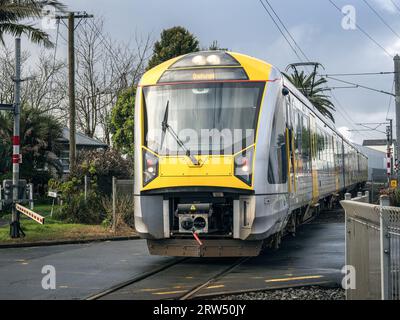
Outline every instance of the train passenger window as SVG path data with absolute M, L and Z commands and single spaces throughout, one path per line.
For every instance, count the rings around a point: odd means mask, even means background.
M 283 184 L 287 182 L 287 165 L 286 140 L 286 123 L 284 106 L 284 102 L 281 97 L 278 101 L 276 105 L 272 128 L 269 157 L 268 174 L 268 182 L 271 184 Z
M 310 122 L 308 117 L 304 116 L 303 115 L 302 124 L 301 122 L 302 128 L 301 141 L 301 150 L 303 166 L 303 172 L 309 172 L 311 169 L 311 163 L 310 165 L 311 157 L 311 145 L 310 126 Z
M 302 156 L 302 131 L 303 123 L 302 121 L 303 119 L 301 115 L 299 110 L 296 110 L 295 121 L 295 149 L 297 165 L 297 169 L 299 173 L 303 172 L 303 164 L 301 160 Z

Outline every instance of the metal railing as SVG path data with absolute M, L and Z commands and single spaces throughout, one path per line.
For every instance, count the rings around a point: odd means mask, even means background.
M 340 202 L 346 212 L 346 266 L 352 266 L 355 271 L 355 286 L 346 289 L 346 295 L 348 300 L 367 299 L 400 300 L 400 208 L 389 206 L 389 200 L 387 196 L 382 196 L 380 205 L 370 205 L 366 199 L 370 195 L 358 195 L 357 198 L 351 199 L 346 194 L 346 200 Z

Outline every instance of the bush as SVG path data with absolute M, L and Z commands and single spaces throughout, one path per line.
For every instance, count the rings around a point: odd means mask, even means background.
M 70 176 L 70 180 L 75 178 L 76 179 L 83 182 L 84 176 L 89 176 L 96 185 L 97 191 L 101 194 L 106 195 L 110 195 L 112 191 L 112 177 L 123 179 L 127 179 L 133 176 L 133 163 L 128 159 L 123 158 L 119 152 L 112 149 L 99 151 L 95 150 L 91 151 L 87 151 L 79 153 L 76 167 Z
M 389 196 L 391 206 L 393 206 L 400 207 L 400 189 L 398 188 L 396 189 L 390 188 L 386 189 L 382 189 L 380 192 L 380 195 L 385 195 Z
M 89 192 L 86 201 L 83 193 L 75 194 L 68 197 L 59 211 L 54 214 L 54 216 L 56 219 L 70 223 L 97 224 L 98 224 L 105 218 L 106 214 L 101 202 L 101 198 L 97 194 L 93 192 Z
M 126 196 L 119 196 L 116 200 L 116 220 L 115 224 L 117 229 L 119 229 L 127 226 L 134 229 L 134 202 L 132 197 Z M 102 224 L 110 227 L 113 226 L 113 202 L 111 197 L 104 197 L 102 200 L 102 204 L 104 209 L 106 213 L 106 217 Z

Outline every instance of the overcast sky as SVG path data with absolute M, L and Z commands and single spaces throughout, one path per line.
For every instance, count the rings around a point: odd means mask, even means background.
M 298 62 L 298 59 L 275 27 L 258 0 L 98 0 L 63 0 L 69 10 L 78 11 L 84 10 L 95 15 L 104 17 L 106 31 L 114 38 L 120 40 L 129 40 L 135 32 L 144 35 L 150 34 L 157 40 L 162 29 L 178 25 L 184 26 L 198 38 L 202 46 L 208 46 L 213 40 L 217 40 L 221 46 L 265 60 L 283 70 L 289 63 Z M 278 14 L 302 49 L 311 60 L 319 62 L 326 68 L 325 73 L 348 73 L 393 71 L 393 59 L 386 53 L 358 30 L 346 30 L 342 28 L 342 14 L 327 0 L 269 0 Z M 335 116 L 338 127 L 351 127 L 351 123 L 385 121 L 389 103 L 390 96 L 361 89 L 338 89 L 333 92 L 340 102 L 341 106 Z M 346 5 L 352 5 L 356 10 L 357 23 L 387 51 L 392 55 L 400 51 L 400 40 L 373 12 L 362 0 L 333 0 L 341 8 Z M 399 35 L 400 33 L 400 0 L 366 0 Z M 386 91 L 392 91 L 393 75 L 347 77 L 342 79 L 362 84 Z M 384 138 L 384 134 L 368 133 L 351 134 L 351 139 L 360 143 L 364 137 Z M 394 106 L 393 101 L 388 117 L 394 117 Z M 330 80 L 330 86 L 342 86 L 344 85 Z M 65 47 L 60 46 L 61 55 Z

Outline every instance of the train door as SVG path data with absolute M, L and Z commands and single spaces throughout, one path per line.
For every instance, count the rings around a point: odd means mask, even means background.
M 314 203 L 318 202 L 319 198 L 319 190 L 318 169 L 317 157 L 318 151 L 318 147 L 317 128 L 316 119 L 314 115 L 310 113 L 310 120 L 311 142 L 311 151 L 312 173 L 312 182 L 313 188 L 312 195 L 313 201 Z
M 335 180 L 335 185 L 336 193 L 338 193 L 340 189 L 340 177 L 339 162 L 338 143 L 338 138 L 336 134 L 333 134 L 332 139 L 332 147 L 333 161 Z
M 297 186 L 296 179 L 296 164 L 295 151 L 295 147 L 294 116 L 295 118 L 294 109 L 295 109 L 293 105 L 294 101 L 290 96 L 285 97 L 286 111 L 286 117 L 287 121 L 286 126 L 286 148 L 288 163 L 288 190 L 292 199 L 296 191 Z

